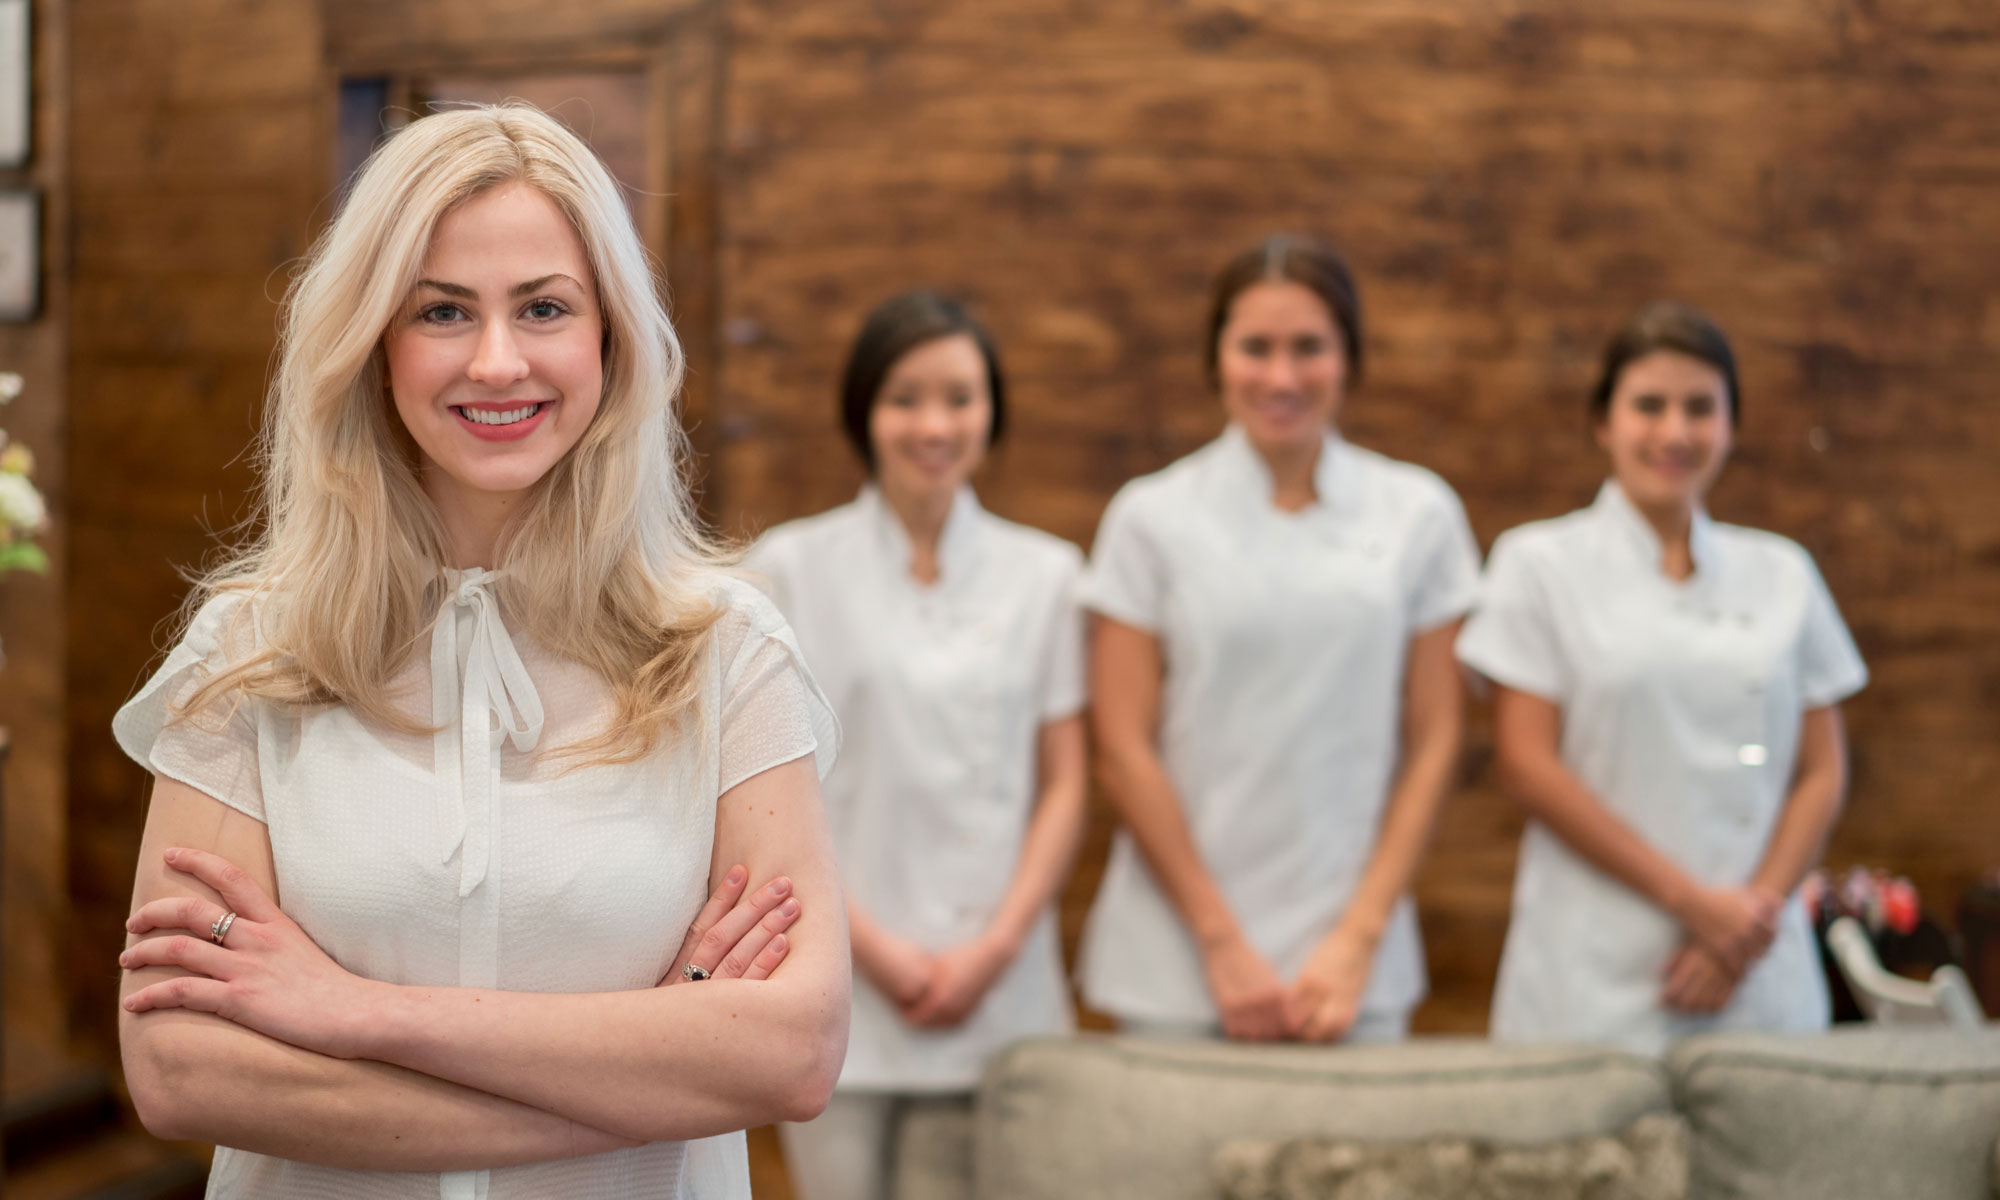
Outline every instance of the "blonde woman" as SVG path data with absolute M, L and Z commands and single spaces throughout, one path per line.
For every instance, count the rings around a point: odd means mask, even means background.
M 135 890 L 121 1029 L 127 1076 L 143 1120 L 159 1135 L 217 1142 L 211 1197 L 747 1197 L 742 1128 L 820 1111 L 844 1057 L 848 947 L 817 782 L 835 750 L 833 719 L 782 618 L 758 592 L 726 576 L 690 511 L 673 406 L 683 363 L 618 188 L 584 144 L 534 109 L 458 110 L 415 122 L 374 156 L 290 296 L 263 443 L 265 517 L 256 542 L 205 582 L 182 642 L 115 721 L 121 744 L 156 775 Z

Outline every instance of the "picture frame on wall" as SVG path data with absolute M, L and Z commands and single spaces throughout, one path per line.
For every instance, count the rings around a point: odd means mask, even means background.
M 32 61 L 31 0 L 0 0 L 0 169 L 16 169 L 26 165 L 31 151 L 31 67 Z
M 41 201 L 39 192 L 33 189 L 0 189 L 0 322 L 19 323 L 33 320 L 39 313 L 40 289 Z

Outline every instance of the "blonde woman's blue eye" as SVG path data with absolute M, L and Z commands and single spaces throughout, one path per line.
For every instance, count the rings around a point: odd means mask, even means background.
M 538 300 L 528 306 L 527 315 L 536 320 L 551 320 L 564 314 L 566 310 L 563 306 L 553 300 Z
M 430 306 L 420 313 L 420 319 L 433 323 L 451 323 L 457 315 L 462 315 L 463 310 L 456 304 L 443 303 Z

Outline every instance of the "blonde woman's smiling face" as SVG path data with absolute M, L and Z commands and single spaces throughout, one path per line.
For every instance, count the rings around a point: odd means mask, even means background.
M 412 293 L 384 338 L 389 388 L 396 411 L 418 447 L 426 489 L 438 500 L 442 488 L 464 498 L 514 496 L 535 484 L 576 444 L 598 409 L 603 385 L 603 324 L 587 253 L 574 227 L 548 195 L 519 181 L 487 191 L 458 206 L 438 221 Z

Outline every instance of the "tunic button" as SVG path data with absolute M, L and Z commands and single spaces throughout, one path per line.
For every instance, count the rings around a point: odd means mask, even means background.
M 1739 749 L 1738 754 L 1739 763 L 1747 767 L 1759 767 L 1765 765 L 1768 760 L 1768 751 L 1766 747 L 1760 744 L 1751 743 L 1742 745 Z

